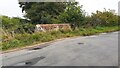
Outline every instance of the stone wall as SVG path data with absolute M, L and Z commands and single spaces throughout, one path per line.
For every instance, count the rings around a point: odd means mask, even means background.
M 35 31 L 39 32 L 42 31 L 46 32 L 47 31 L 57 30 L 62 29 L 67 30 L 65 29 L 70 29 L 70 25 L 68 24 L 37 24 L 36 27 Z

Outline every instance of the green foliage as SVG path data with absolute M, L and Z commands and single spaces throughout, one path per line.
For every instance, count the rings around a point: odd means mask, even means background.
M 2 16 L 1 18 L 2 22 L 2 27 L 3 29 L 7 29 L 8 31 L 12 31 L 16 29 L 18 26 L 19 28 L 20 23 L 20 19 L 16 18 L 11 18 L 6 16 Z
M 23 12 L 24 10 L 26 14 L 25 15 L 26 18 L 30 19 L 33 24 L 43 23 L 41 24 L 45 23 L 43 24 L 49 23 L 53 23 L 52 19 L 56 19 L 58 15 L 62 12 L 64 12 L 64 10 L 66 7 L 66 3 L 62 2 L 38 2 L 40 3 L 36 2 L 19 2 L 20 6 L 22 9 Z
M 56 39 L 69 37 L 78 36 L 87 36 L 100 33 L 105 32 L 110 32 L 120 30 L 118 27 L 119 26 L 113 26 L 109 27 L 103 26 L 105 27 L 101 26 L 96 26 L 98 27 L 90 28 L 80 28 L 77 30 L 72 31 L 70 30 L 63 30 L 55 31 L 47 32 L 43 32 L 31 34 L 26 34 L 28 33 L 22 34 L 18 34 L 14 36 L 16 37 L 8 41 L 2 43 L 2 49 L 5 50 L 11 49 L 15 48 L 28 46 L 38 43 L 42 42 L 46 42 Z
M 29 33 L 33 33 L 35 28 L 35 26 L 31 24 L 29 24 L 31 23 L 26 20 L 19 18 L 15 17 L 11 18 L 6 16 L 2 16 L 1 18 L 2 22 L 2 26 L 3 30 L 9 33 L 13 32 L 16 33 L 26 33 L 24 32 Z
M 78 3 L 76 2 L 72 3 L 69 3 L 69 6 L 68 4 L 67 8 L 64 13 L 61 13 L 61 15 L 59 17 L 62 22 L 69 23 L 74 27 L 71 28 L 75 29 L 77 26 L 77 28 L 81 26 L 83 23 L 83 21 L 85 17 L 84 12 L 81 8 L 82 8 L 82 6 L 78 6 Z
M 112 10 L 106 11 L 106 8 L 103 12 L 99 11 L 96 11 L 96 13 L 94 13 L 91 15 L 91 19 L 92 23 L 91 21 L 92 26 L 99 26 L 97 25 L 106 26 L 111 26 L 118 25 L 118 16 L 113 13 L 112 14 Z

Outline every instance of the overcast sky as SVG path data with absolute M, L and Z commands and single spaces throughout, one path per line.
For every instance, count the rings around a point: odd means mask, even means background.
M 116 10 L 117 14 L 118 12 L 118 3 L 120 0 L 75 0 L 78 1 L 80 5 L 83 5 L 83 9 L 90 14 L 91 12 L 95 12 L 97 10 L 103 11 L 104 8 L 108 9 L 112 9 Z M 12 1 L 8 0 L 0 0 L 0 15 L 5 15 L 11 17 L 23 17 L 23 15 L 21 9 L 22 8 L 19 8 L 18 0 L 10 0 Z

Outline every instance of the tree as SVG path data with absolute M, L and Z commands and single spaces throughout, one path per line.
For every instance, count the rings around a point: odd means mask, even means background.
M 64 13 L 60 13 L 62 14 L 58 17 L 60 18 L 62 22 L 69 23 L 70 23 L 72 28 L 73 28 L 73 30 L 81 26 L 83 23 L 85 16 L 84 11 L 80 8 L 82 8 L 82 6 L 78 6 L 78 3 L 76 2 L 71 2 L 73 3 L 68 3 L 67 9 L 66 9 Z
M 25 12 L 25 15 L 24 16 L 29 19 L 30 19 L 32 23 L 36 24 L 41 23 L 39 24 L 43 23 L 41 24 L 48 23 L 53 23 L 52 19 L 57 19 L 57 17 L 62 11 L 63 13 L 66 7 L 66 3 L 62 2 L 19 2 L 21 9 L 22 7 L 22 12 L 26 11 Z

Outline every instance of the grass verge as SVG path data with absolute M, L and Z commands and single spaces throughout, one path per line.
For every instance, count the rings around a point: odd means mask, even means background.
M 72 31 L 70 30 L 63 30 L 55 31 L 47 32 L 43 32 L 31 34 L 20 34 L 14 35 L 16 36 L 12 39 L 11 40 L 0 43 L 2 46 L 0 46 L 4 52 L 5 51 L 11 49 L 13 49 L 27 46 L 32 45 L 39 43 L 41 43 L 51 41 L 57 39 L 69 37 L 78 36 L 87 36 L 95 34 L 103 33 L 104 32 L 108 32 L 119 31 L 120 29 L 119 30 L 118 26 L 105 27 L 97 26 L 98 27 L 90 28 L 80 28 L 77 30 Z

